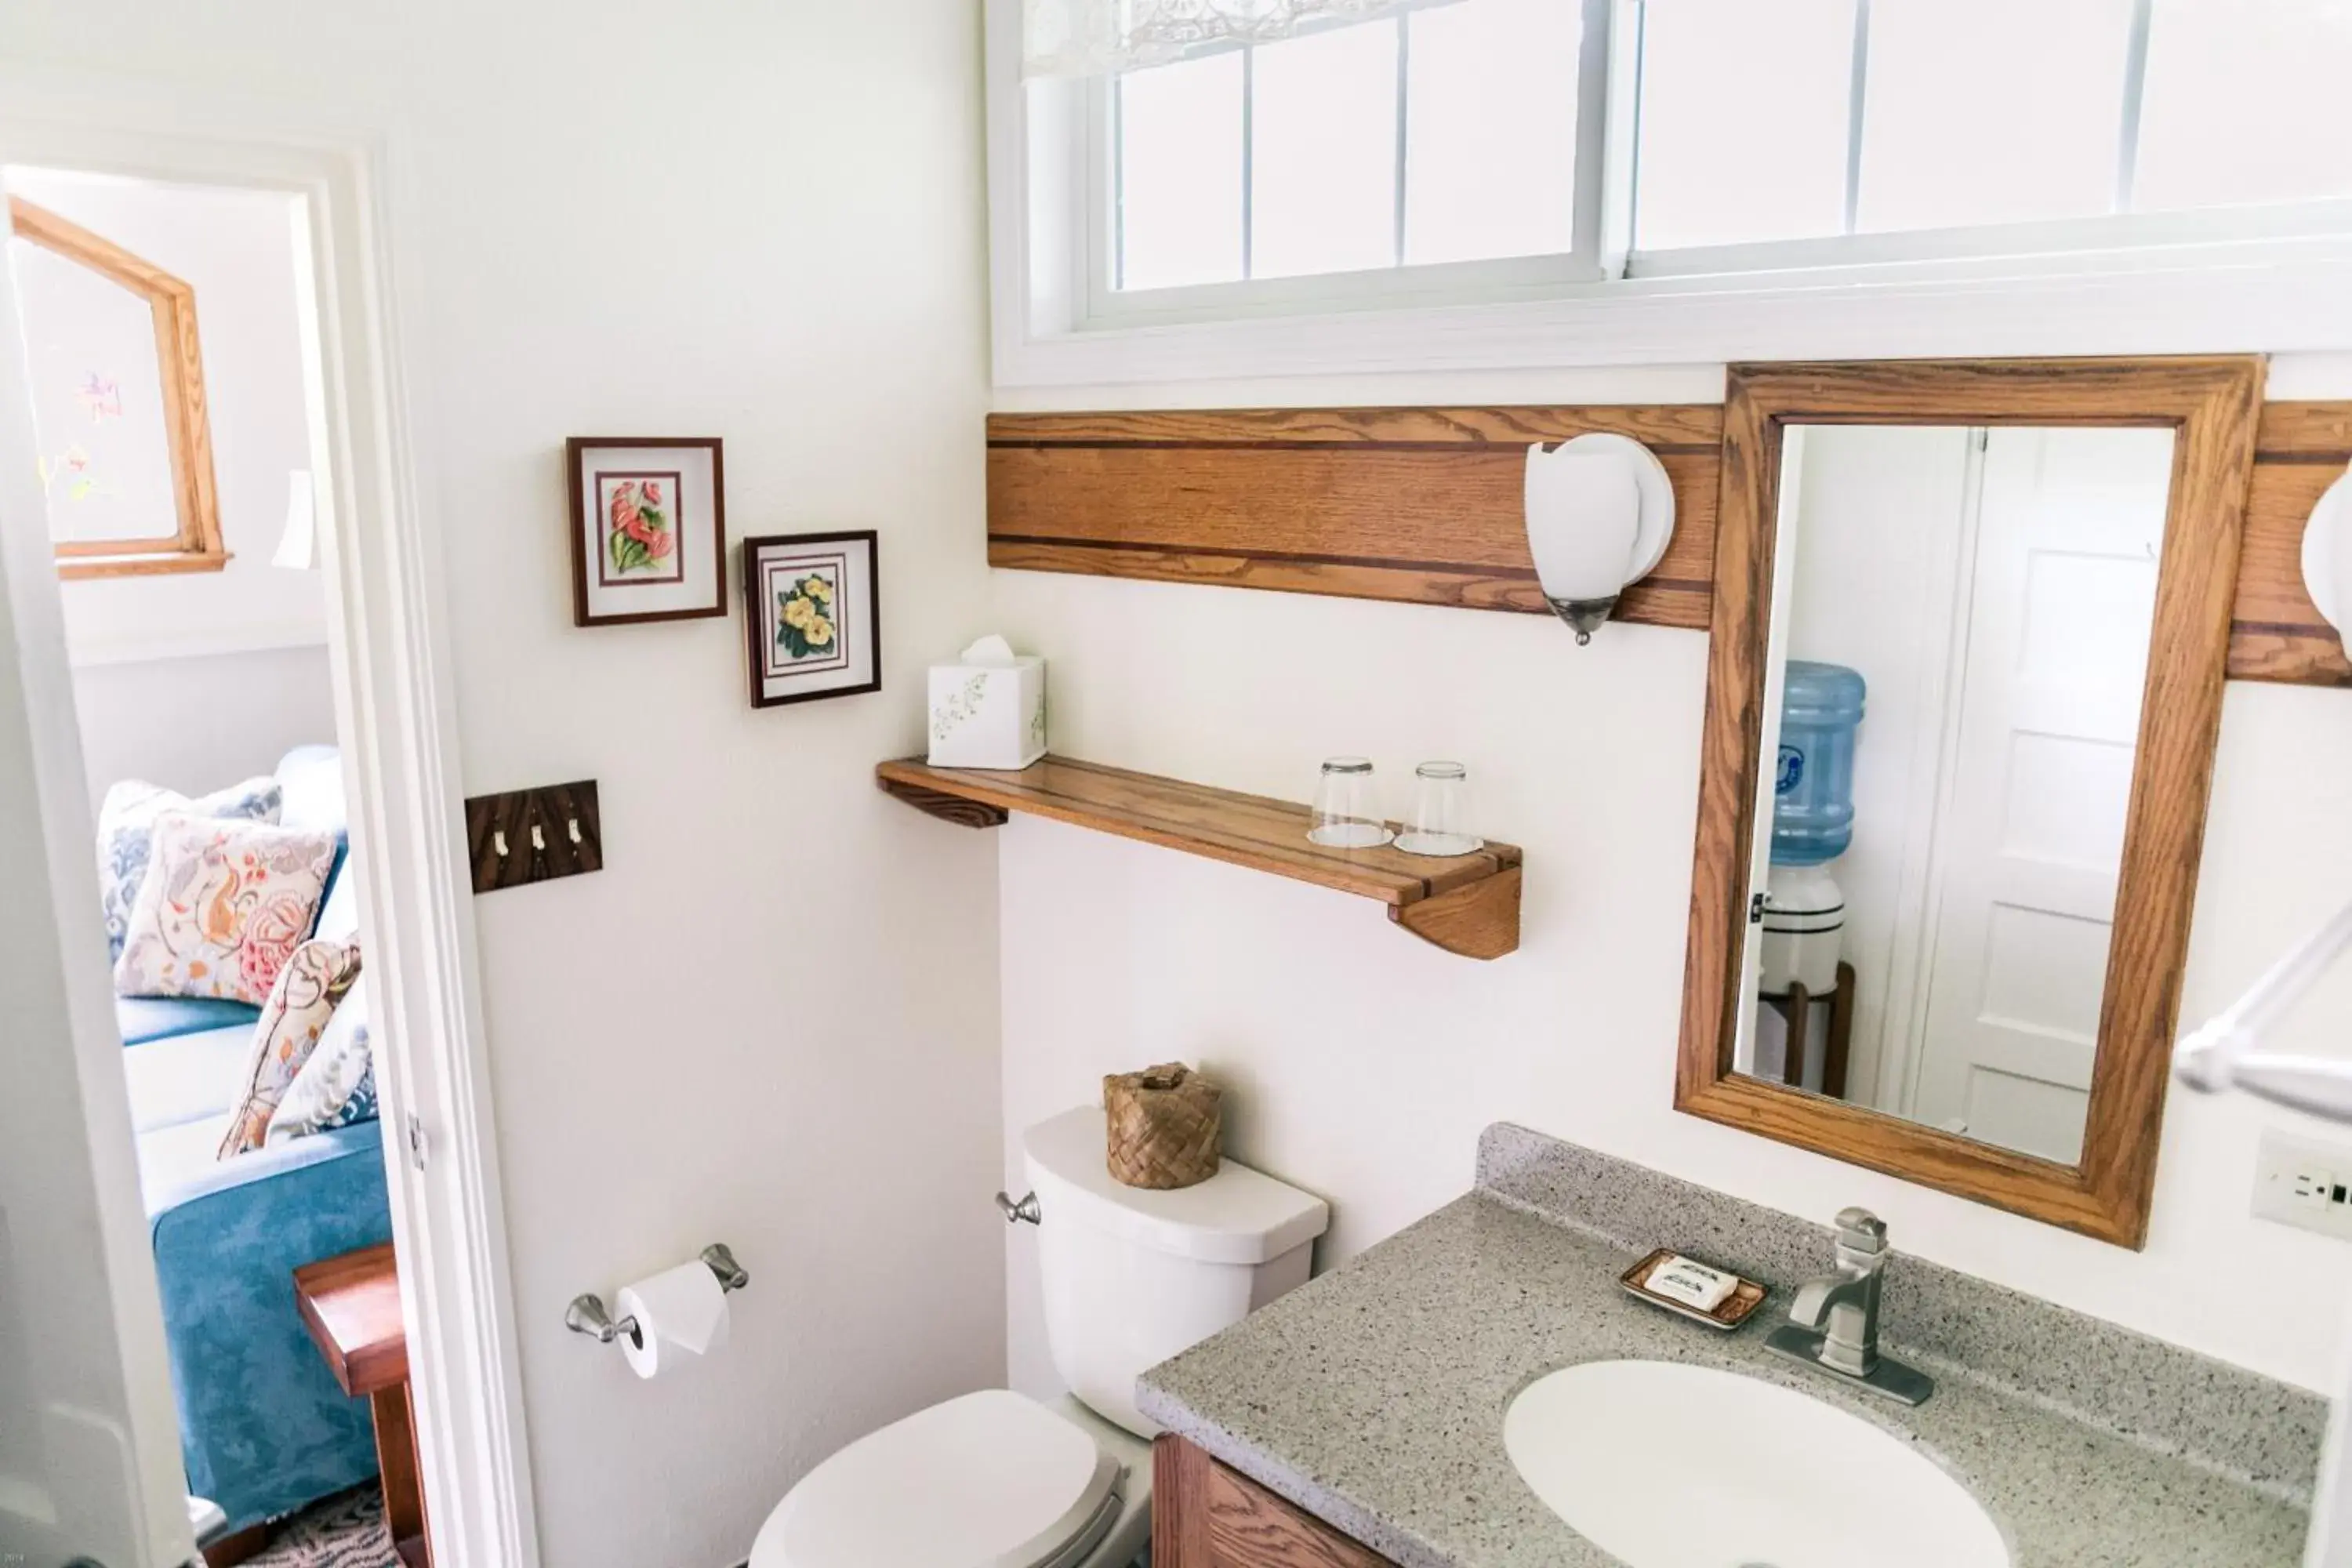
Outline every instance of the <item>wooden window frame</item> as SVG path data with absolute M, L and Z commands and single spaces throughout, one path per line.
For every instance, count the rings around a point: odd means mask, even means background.
M 152 316 L 165 428 L 173 478 L 176 537 L 54 541 L 60 578 L 67 580 L 221 571 L 231 558 L 224 544 L 218 510 L 194 289 L 190 284 L 90 230 L 24 199 L 8 199 L 12 231 L 16 237 L 99 274 L 147 301 Z
M 2137 360 L 2037 360 L 1732 365 L 1726 405 L 1694 878 L 1675 1105 L 1681 1110 L 2136 1249 L 2145 1242 L 2216 742 L 2263 376 L 2259 356 Z M 1759 759 L 1783 433 L 1790 424 L 2154 426 L 2175 431 L 2174 469 L 2082 1159 L 2063 1165 L 1732 1072 Z

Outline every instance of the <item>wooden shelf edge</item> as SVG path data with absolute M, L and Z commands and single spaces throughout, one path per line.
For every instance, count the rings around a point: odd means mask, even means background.
M 891 760 L 877 764 L 877 784 L 886 794 L 941 820 L 974 829 L 1003 826 L 1016 810 L 1383 902 L 1392 922 L 1446 952 L 1487 961 L 1518 948 L 1522 853 L 1514 846 L 1490 842 L 1477 856 L 1421 862 L 1390 849 L 1338 855 L 1304 845 L 1305 807 L 1049 755 L 1032 769 L 971 777 L 971 770 L 934 769 L 919 759 Z M 1298 841 L 1289 842 L 1284 814 L 1297 813 Z M 1124 784 L 1140 798 L 1114 799 Z

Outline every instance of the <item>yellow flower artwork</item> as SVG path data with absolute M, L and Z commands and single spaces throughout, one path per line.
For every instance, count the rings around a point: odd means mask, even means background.
M 813 572 L 792 580 L 778 596 L 777 649 L 784 662 L 832 656 L 835 647 L 836 626 L 831 612 L 837 586 L 824 572 Z

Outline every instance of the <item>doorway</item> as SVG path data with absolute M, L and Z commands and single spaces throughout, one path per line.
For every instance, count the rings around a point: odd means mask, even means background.
M 0 392 L 0 465 L 26 456 L 34 484 L 0 489 L 10 721 L 23 783 L 56 916 L 50 967 L 16 1016 L 32 1049 L 55 1051 L 46 1128 L 88 1189 L 17 1193 L 0 1205 L 0 1226 L 44 1268 L 0 1269 L 0 1301 L 26 1330 L 0 1359 L 0 1396 L 37 1415 L 0 1446 L 0 1544 L 19 1560 L 178 1565 L 198 1543 L 215 1566 L 335 1531 L 381 1541 L 391 1561 L 530 1564 L 535 1558 L 465 894 L 446 670 L 406 468 L 367 150 L 200 143 L 0 118 L 0 163 L 15 237 L 0 298 L 11 387 Z

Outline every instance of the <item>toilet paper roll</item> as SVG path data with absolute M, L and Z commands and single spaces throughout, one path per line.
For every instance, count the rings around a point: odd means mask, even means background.
M 724 1345 L 729 1324 L 729 1309 L 725 1292 L 709 1267 L 698 1259 L 621 1288 L 616 1301 L 620 1318 L 635 1318 L 637 1334 L 622 1336 L 621 1344 L 630 1366 L 642 1378 L 652 1378 L 675 1366 L 681 1355 L 701 1356 Z

